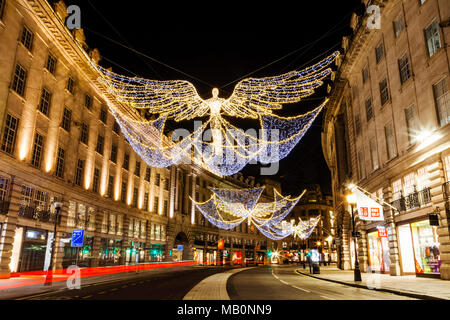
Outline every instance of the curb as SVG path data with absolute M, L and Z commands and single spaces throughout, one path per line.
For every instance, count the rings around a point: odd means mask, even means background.
M 353 287 L 360 288 L 373 291 L 377 291 L 390 293 L 398 295 L 410 297 L 423 300 L 448 300 L 446 299 L 440 298 L 432 296 L 418 294 L 401 291 L 391 290 L 393 289 L 380 288 L 376 288 L 370 289 L 366 286 L 358 284 L 341 281 L 338 280 L 328 279 L 316 276 L 301 272 L 296 269 L 295 272 L 296 273 L 300 275 L 308 276 L 317 279 L 327 281 Z

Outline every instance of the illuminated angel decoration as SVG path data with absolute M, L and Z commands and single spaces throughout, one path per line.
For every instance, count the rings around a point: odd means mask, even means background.
M 263 78 L 248 78 L 239 82 L 228 99 L 220 98 L 218 89 L 214 88 L 210 99 L 202 99 L 190 82 L 182 80 L 167 81 L 149 80 L 141 78 L 121 76 L 97 65 L 93 65 L 100 74 L 99 80 L 116 99 L 118 103 L 110 107 L 126 138 L 134 149 L 151 167 L 165 167 L 185 161 L 197 163 L 215 174 L 227 176 L 238 172 L 251 161 L 258 161 L 265 165 L 276 162 L 286 157 L 301 139 L 325 105 L 326 101 L 313 110 L 303 115 L 285 118 L 275 115 L 274 111 L 281 109 L 283 104 L 296 103 L 311 95 L 323 84 L 323 80 L 332 72 L 329 66 L 340 53 L 337 51 L 320 62 L 301 71 L 293 71 L 278 76 Z M 206 117 L 206 121 L 193 131 L 186 134 L 174 131 L 171 138 L 164 134 L 165 122 L 170 119 L 177 122 L 196 119 Z M 259 132 L 240 129 L 228 121 L 222 116 L 259 120 Z M 150 120 L 148 115 L 153 115 L 156 119 Z
M 249 226 L 253 225 L 265 236 L 273 240 L 279 240 L 291 235 L 294 233 L 304 239 L 305 235 L 309 236 L 312 231 L 309 224 L 294 226 L 284 220 L 305 193 L 306 189 L 298 198 L 283 197 L 278 191 L 274 190 L 274 201 L 266 203 L 257 203 L 265 187 L 252 189 L 226 189 L 210 188 L 212 195 L 210 199 L 204 202 L 199 202 L 193 201 L 198 211 L 212 224 L 222 229 L 229 230 L 241 224 L 246 220 Z

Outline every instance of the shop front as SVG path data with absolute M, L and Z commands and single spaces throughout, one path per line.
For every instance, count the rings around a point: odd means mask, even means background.
M 50 255 L 50 244 L 53 237 L 53 233 L 50 234 L 45 230 L 27 228 L 24 230 L 24 234 L 18 266 L 18 272 L 37 271 L 43 270 L 47 259 L 49 263 Z
M 389 245 L 385 228 L 381 228 L 376 231 L 371 232 L 367 233 L 368 250 L 369 266 L 369 270 L 373 272 L 389 273 L 390 267 L 390 258 Z
M 214 250 L 208 249 L 206 255 L 206 261 L 207 265 L 216 265 L 218 263 L 218 259 L 219 259 L 217 250 Z
M 418 276 L 423 276 L 440 277 L 440 267 L 441 263 L 439 245 L 436 226 L 431 226 L 428 220 L 423 220 L 421 221 L 415 222 L 398 226 L 399 241 L 401 265 L 403 274 L 414 273 Z
M 101 243 L 99 255 L 100 255 L 99 266 L 109 266 L 118 265 L 121 254 L 122 240 L 113 239 L 105 238 L 101 238 Z
M 159 262 L 163 261 L 164 257 L 164 255 L 165 245 L 160 244 L 156 244 L 152 243 L 150 248 L 148 251 L 149 256 L 149 260 L 152 262 Z
M 64 248 L 64 255 L 62 265 L 63 268 L 67 268 L 67 267 L 72 265 L 76 265 L 80 267 L 90 267 L 92 264 L 92 258 L 93 236 L 85 236 L 83 242 L 83 247 L 72 247 L 70 241 L 65 243 Z M 78 259 L 77 257 L 78 254 Z
M 129 247 L 126 249 L 125 254 L 125 263 L 130 264 L 144 262 L 144 254 L 145 256 L 144 244 L 143 242 L 135 241 L 130 241 L 129 243 Z
M 194 262 L 199 265 L 203 265 L 204 250 L 201 248 L 194 248 L 193 255 Z

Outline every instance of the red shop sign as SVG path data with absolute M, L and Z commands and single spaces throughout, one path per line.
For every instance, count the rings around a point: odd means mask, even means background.
M 386 228 L 382 227 L 380 228 L 378 228 L 378 237 L 382 238 L 383 237 L 387 237 L 387 233 Z

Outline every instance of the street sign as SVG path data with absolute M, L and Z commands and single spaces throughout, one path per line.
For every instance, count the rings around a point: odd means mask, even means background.
M 183 251 L 184 246 L 182 245 L 177 245 L 177 250 L 179 251 Z
M 84 229 L 73 229 L 72 234 L 71 247 L 82 247 L 83 245 L 84 233 Z

